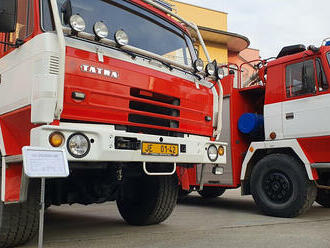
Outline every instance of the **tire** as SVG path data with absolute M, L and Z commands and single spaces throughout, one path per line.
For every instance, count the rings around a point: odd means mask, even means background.
M 29 189 L 28 200 L 23 203 L 6 205 L 0 202 L 0 248 L 14 247 L 25 243 L 34 237 L 38 230 L 39 214 L 40 183 L 39 180 L 30 181 Z M 0 180 L 1 178 L 1 171 L 0 173 Z
M 271 154 L 262 159 L 257 163 L 252 172 L 250 184 L 251 186 L 251 192 L 256 203 L 263 213 L 267 215 L 279 217 L 295 217 L 307 211 L 313 203 L 316 197 L 317 189 L 314 183 L 308 179 L 304 167 L 294 158 L 285 154 Z
M 207 186 L 203 187 L 203 190 L 199 191 L 198 190 L 199 195 L 203 197 L 204 198 L 215 198 L 220 196 L 224 193 L 226 189 L 221 187 L 214 187 Z
M 329 208 L 330 208 L 330 190 L 324 189 L 322 189 L 318 188 L 316 200 L 317 203 L 324 207 Z M 330 184 L 330 179 L 322 181 L 321 180 L 320 184 L 323 185 L 329 186 Z
M 157 224 L 163 222 L 170 216 L 176 205 L 178 194 L 178 183 L 176 175 L 171 176 L 150 176 L 130 177 L 124 178 L 117 202 L 118 209 L 121 215 L 126 222 L 131 225 L 137 225 L 139 226 Z

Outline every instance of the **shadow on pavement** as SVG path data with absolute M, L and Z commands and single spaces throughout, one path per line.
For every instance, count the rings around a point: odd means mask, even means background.
M 193 206 L 209 208 L 215 208 L 223 210 L 232 210 L 236 211 L 256 214 L 260 214 L 260 212 L 255 204 L 253 200 L 244 198 L 244 197 L 238 199 L 228 198 L 225 196 L 223 196 L 215 198 L 203 198 L 197 195 L 191 195 L 178 199 L 178 204 L 181 205 Z

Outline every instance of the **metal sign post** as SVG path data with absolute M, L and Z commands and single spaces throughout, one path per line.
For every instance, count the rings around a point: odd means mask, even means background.
M 41 193 L 40 202 L 41 206 L 40 211 L 39 225 L 39 229 L 38 248 L 43 248 L 44 219 L 45 207 L 45 186 L 46 178 L 63 178 L 69 176 L 69 169 L 65 151 L 64 149 L 54 149 L 35 147 L 23 147 L 22 151 L 23 155 L 23 162 L 24 172 L 28 177 L 33 178 L 41 178 Z
M 43 240 L 44 222 L 45 204 L 45 183 L 46 179 L 45 178 L 41 178 L 41 195 L 40 202 L 41 206 L 39 220 L 39 231 L 38 244 L 38 248 L 42 248 L 43 246 Z

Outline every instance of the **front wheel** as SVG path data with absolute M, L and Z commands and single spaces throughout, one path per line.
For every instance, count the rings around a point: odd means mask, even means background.
M 0 248 L 14 247 L 25 243 L 31 239 L 37 232 L 38 229 L 39 211 L 40 183 L 36 180 L 30 183 L 29 188 L 29 192 L 27 201 L 23 203 L 5 205 L 0 200 Z M 1 180 L 1 173 L 0 178 Z
M 129 177 L 124 178 L 117 201 L 117 205 L 120 213 L 127 223 L 133 225 L 149 225 L 161 223 L 169 217 L 176 205 L 178 194 L 178 182 L 175 174 L 172 176 L 151 176 Z
M 294 158 L 285 154 L 271 154 L 260 160 L 253 169 L 250 182 L 252 195 L 258 207 L 267 215 L 282 217 L 295 217 L 307 211 L 313 203 L 316 197 L 317 189 L 314 183 L 308 179 L 304 167 Z

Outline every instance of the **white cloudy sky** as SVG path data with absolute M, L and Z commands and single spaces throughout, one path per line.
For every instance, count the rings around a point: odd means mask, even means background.
M 181 1 L 217 10 L 223 11 L 228 13 L 228 31 L 237 33 L 248 37 L 251 43 L 250 47 L 260 49 L 261 55 L 264 58 L 276 56 L 283 46 L 297 44 L 305 44 L 306 46 L 312 44 L 319 46 L 324 38 L 330 37 L 330 0 L 310 0 L 306 1 L 300 0 L 179 0 Z

